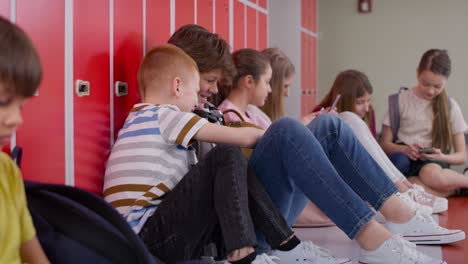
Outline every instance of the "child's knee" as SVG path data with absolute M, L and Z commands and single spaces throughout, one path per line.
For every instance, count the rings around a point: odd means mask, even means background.
M 450 182 L 441 174 L 442 170 L 442 169 L 439 165 L 435 164 L 427 164 L 420 170 L 419 175 L 420 179 L 426 184 L 433 188 L 435 188 L 439 190 L 450 190 Z
M 245 159 L 245 157 L 240 147 L 235 145 L 223 144 L 219 144 L 214 148 L 212 150 L 213 154 L 217 156 L 222 156 L 224 160 L 225 159 L 231 159 L 238 160 Z
M 273 122 L 271 126 L 276 127 L 293 127 L 299 125 L 303 126 L 302 125 L 300 122 L 293 118 L 289 117 L 283 117 Z
M 332 114 L 322 114 L 318 116 L 313 120 L 307 126 L 311 132 L 312 131 L 316 137 L 318 134 L 322 134 L 323 132 L 332 133 L 338 133 L 343 126 L 342 127 L 342 122 L 336 115 Z

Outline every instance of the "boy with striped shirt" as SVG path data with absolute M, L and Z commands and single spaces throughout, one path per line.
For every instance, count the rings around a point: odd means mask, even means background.
M 228 261 L 232 263 L 271 263 L 272 258 L 264 254 L 257 256 L 253 247 L 257 244 L 254 226 L 263 233 L 272 247 L 278 250 L 290 251 L 302 244 L 294 235 L 251 170 L 248 169 L 247 161 L 239 147 L 228 145 L 219 145 L 209 152 L 204 159 L 197 163 L 196 157 L 190 146 L 194 140 L 230 144 L 251 148 L 263 134 L 263 130 L 252 128 L 238 128 L 226 127 L 210 123 L 191 112 L 198 105 L 199 77 L 198 68 L 195 62 L 179 48 L 168 44 L 151 50 L 145 57 L 138 72 L 139 91 L 143 102 L 134 106 L 125 123 L 111 152 L 106 168 L 104 186 L 104 196 L 123 216 L 143 240 L 153 254 L 168 263 L 199 257 L 204 244 L 214 241 L 218 248 L 226 252 Z

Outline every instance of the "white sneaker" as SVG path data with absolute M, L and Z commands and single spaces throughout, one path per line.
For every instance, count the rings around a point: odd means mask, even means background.
M 441 260 L 434 259 L 417 251 L 416 249 L 416 245 L 405 240 L 401 236 L 397 235 L 393 235 L 392 237 L 387 240 L 381 245 L 376 249 L 372 251 L 368 251 L 361 249 L 360 252 L 359 263 L 364 264 L 434 264 L 447 264 L 445 261 Z
M 266 254 L 260 254 L 262 255 L 257 255 L 253 262 L 250 264 L 279 264 L 279 258 L 274 256 L 269 256 Z
M 398 197 L 406 203 L 409 207 L 415 211 L 419 211 L 418 210 L 424 213 L 429 215 L 433 213 L 433 211 L 431 207 L 415 202 L 408 193 L 408 190 L 407 192 L 401 193 L 396 193 L 397 198 Z
M 448 210 L 448 201 L 446 198 L 438 197 L 427 192 L 426 192 L 422 186 L 413 183 L 413 187 L 409 189 L 406 193 L 416 202 L 423 205 L 426 205 L 432 208 L 434 214 L 435 213 L 440 213 Z
M 417 210 L 415 216 L 405 223 L 394 223 L 387 221 L 384 225 L 388 230 L 394 234 L 400 234 L 407 240 L 419 244 L 444 244 L 451 243 L 465 239 L 465 232 L 461 230 L 452 230 L 444 228 L 438 225 L 432 217 Z
M 289 251 L 285 251 L 273 250 L 270 254 L 280 258 L 279 264 L 291 264 L 295 263 L 300 264 L 340 264 L 351 263 L 351 259 L 342 258 L 338 258 L 331 255 L 329 251 L 314 244 L 310 241 L 303 241 L 293 249 Z

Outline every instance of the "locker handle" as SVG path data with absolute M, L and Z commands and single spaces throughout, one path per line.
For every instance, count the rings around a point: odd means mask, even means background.
M 116 81 L 115 84 L 115 95 L 119 97 L 122 96 L 128 95 L 128 84 L 125 82 L 120 81 Z
M 87 81 L 80 80 L 76 80 L 75 86 L 75 90 L 76 94 L 78 97 L 89 96 L 90 94 L 90 83 Z

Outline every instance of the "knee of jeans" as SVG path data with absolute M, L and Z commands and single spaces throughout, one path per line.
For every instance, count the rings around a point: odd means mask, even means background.
M 226 160 L 246 160 L 246 158 L 243 153 L 240 147 L 235 145 L 221 144 L 219 144 L 213 149 L 218 157 L 224 157 L 221 159 Z
M 294 126 L 300 124 L 296 119 L 289 117 L 284 117 L 280 118 L 274 122 L 273 121 L 272 126 L 289 127 Z
M 336 131 L 337 129 L 340 125 L 342 121 L 334 114 L 321 114 L 315 118 L 308 126 L 314 126 L 314 124 L 318 124 L 320 127 L 325 128 L 329 131 Z

